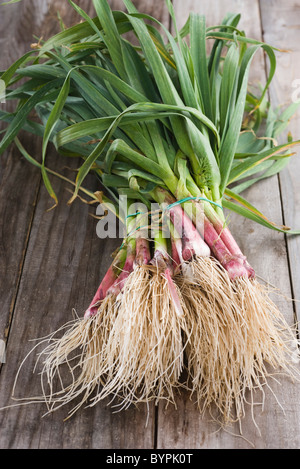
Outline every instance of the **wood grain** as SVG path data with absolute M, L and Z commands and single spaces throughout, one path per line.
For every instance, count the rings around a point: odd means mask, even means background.
M 261 14 L 264 27 L 264 40 L 281 49 L 289 51 L 289 52 L 276 52 L 278 67 L 270 91 L 271 99 L 274 106 L 286 106 L 297 100 L 300 100 L 300 48 L 299 43 L 300 19 L 300 2 L 288 0 L 282 4 L 278 1 L 272 1 L 269 9 L 265 2 L 261 2 Z M 299 156 L 299 147 L 296 147 L 294 156 L 286 169 L 280 173 L 279 180 L 283 206 L 284 223 L 294 229 L 300 229 L 300 213 L 299 209 L 300 203 L 299 182 L 300 167 Z M 298 236 L 287 236 L 287 241 L 293 293 L 293 297 L 297 300 L 294 304 L 299 322 L 300 314 L 299 304 L 300 296 L 300 267 L 299 263 L 300 251 L 300 240 Z M 298 140 L 300 135 L 300 105 L 291 120 L 288 127 L 281 138 L 280 143 L 286 141 L 287 133 L 291 132 L 293 138 Z
M 6 341 L 9 332 L 12 315 L 16 299 L 26 253 L 26 248 L 34 215 L 36 202 L 40 185 L 40 175 L 36 168 L 29 166 L 25 161 L 21 159 L 18 153 L 15 149 L 10 149 L 6 154 L 6 160 L 3 159 L 0 182 L 0 220 L 1 233 L 0 244 L 0 297 L 1 311 L 0 320 L 0 339 Z M 38 146 L 33 143 L 32 148 L 34 150 Z M 32 182 L 28 188 L 28 181 Z
M 52 203 L 40 181 L 40 173 L 21 158 L 16 150 L 12 148 L 1 157 L 0 190 L 0 302 L 1 306 L 0 337 L 8 338 L 6 360 L 2 366 L 0 376 L 0 407 L 13 404 L 10 395 L 17 370 L 24 357 L 34 344 L 31 340 L 48 334 L 71 318 L 73 306 L 79 315 L 84 311 L 110 262 L 110 254 L 118 244 L 118 240 L 99 240 L 96 234 L 96 220 L 89 215 L 95 209 L 77 201 L 70 207 L 66 204 L 69 197 L 66 186 L 59 180 L 53 181 L 60 200 L 59 206 L 55 210 L 47 212 Z M 72 419 L 64 421 L 68 407 L 42 418 L 46 408 L 40 404 L 19 406 L 0 411 L 0 448 L 124 449 L 129 448 L 227 449 L 261 448 L 300 448 L 299 386 L 281 380 L 281 385 L 274 383 L 273 388 L 284 410 L 280 408 L 271 392 L 267 389 L 264 409 L 255 413 L 256 427 L 249 414 L 243 425 L 243 437 L 236 437 L 240 430 L 235 426 L 228 431 L 222 431 L 206 416 L 202 418 L 184 392 L 178 399 L 177 408 L 159 405 L 157 414 L 152 405 L 115 413 L 105 402 L 93 408 L 82 409 Z M 292 80 L 300 77 L 299 65 L 298 28 L 299 3 L 289 0 L 284 3 L 274 0 L 211 0 L 207 2 L 173 0 L 179 24 L 183 24 L 192 10 L 206 14 L 208 25 L 218 24 L 228 10 L 242 13 L 241 26 L 249 36 L 294 49 L 291 54 L 278 56 L 277 77 L 271 88 L 271 99 L 274 104 L 289 100 Z M 283 236 L 232 214 L 230 220 L 232 232 L 259 275 L 278 287 L 286 295 L 300 299 L 299 238 L 285 240 Z M 67 3 L 56 0 L 28 0 L 9 6 L 0 17 L 1 46 L 0 70 L 28 50 L 35 37 L 45 39 L 59 30 L 57 10 L 65 25 L 69 26 L 78 21 L 78 16 Z M 300 227 L 298 179 L 299 163 L 294 159 L 290 167 L 279 178 L 274 177 L 248 190 L 244 195 L 271 219 L 278 223 L 284 222 L 294 227 Z M 31 374 L 35 358 L 32 354 L 24 366 L 16 391 L 18 397 L 38 394 L 39 376 Z M 169 16 L 164 1 L 134 0 L 140 12 L 152 14 L 169 27 Z M 255 59 L 251 81 L 256 84 L 265 80 L 265 58 L 259 53 Z M 49 155 L 52 169 L 63 170 L 66 175 L 73 176 L 73 170 L 62 169 L 66 165 L 76 167 L 77 161 L 62 161 L 53 150 Z M 275 297 L 276 301 L 290 323 L 294 322 L 294 307 L 283 297 Z M 23 141 L 36 156 L 40 151 L 40 142 L 27 139 Z M 93 17 L 93 7 L 91 0 L 79 0 L 78 4 Z M 299 116 L 290 123 L 294 138 L 298 138 Z M 114 9 L 124 9 L 122 0 L 109 0 Z M 99 188 L 96 181 L 89 178 L 87 182 L 91 191 Z
M 55 210 L 48 212 L 51 202 L 45 188 L 41 186 L 39 173 L 19 156 L 17 151 L 10 150 L 3 157 L 3 183 L 1 189 L 0 211 L 2 217 L 1 244 L 1 337 L 8 336 L 5 362 L 2 367 L 0 385 L 1 406 L 14 404 L 10 397 L 17 370 L 26 354 L 32 347 L 32 340 L 50 333 L 72 318 L 72 308 L 76 307 L 77 313 L 82 316 L 111 261 L 110 255 L 119 244 L 119 240 L 99 240 L 96 234 L 96 220 L 88 215 L 96 210 L 78 201 L 70 207 L 66 206 L 70 195 L 61 181 L 54 181 L 60 204 Z M 67 448 L 75 447 L 86 448 L 145 448 L 154 446 L 154 406 L 131 409 L 124 413 L 117 413 L 104 403 L 95 409 L 89 409 L 78 414 L 77 418 L 64 422 L 68 409 L 63 409 L 45 419 L 41 418 L 46 409 L 39 405 L 14 407 L 0 412 L 0 448 Z M 1 64 L 3 68 L 29 49 L 34 34 L 45 39 L 60 29 L 55 12 L 59 6 L 61 19 L 68 26 L 79 20 L 77 14 L 70 13 L 70 7 L 66 8 L 67 2 L 43 1 L 22 2 L 20 9 L 12 4 L 2 19 L 3 28 L 6 32 L 1 45 L 7 52 Z M 16 397 L 36 395 L 40 388 L 38 375 L 32 375 L 35 358 L 33 354 L 26 362 L 16 390 Z M 77 161 L 62 161 L 54 152 L 46 157 L 51 167 L 60 171 L 66 165 L 76 167 Z M 40 150 L 40 141 L 26 147 L 37 157 Z M 77 3 L 92 16 L 91 2 L 82 1 Z M 89 182 L 92 191 L 100 188 L 95 180 Z M 157 2 L 146 8 L 151 13 Z M 12 26 L 9 32 L 4 26 L 11 22 Z M 118 2 L 111 2 L 113 8 L 118 8 Z M 74 172 L 70 171 L 69 176 L 74 180 Z
M 72 318 L 72 308 L 76 306 L 77 313 L 80 317 L 89 303 L 100 280 L 111 260 L 110 254 L 118 245 L 118 240 L 98 240 L 96 233 L 96 220 L 89 215 L 91 208 L 77 200 L 71 207 L 66 207 L 70 195 L 62 181 L 54 181 L 60 204 L 54 211 L 46 212 L 50 205 L 48 195 L 43 186 L 40 192 L 30 236 L 7 349 L 6 363 L 1 374 L 1 388 L 2 404 L 6 403 L 11 406 L 14 402 L 9 399 L 17 369 L 25 356 L 36 343 L 31 341 L 42 337 L 56 330 Z M 114 414 L 105 402 L 93 410 L 85 410 L 66 423 L 63 422 L 72 406 L 68 406 L 45 418 L 41 418 L 46 409 L 43 405 L 18 406 L 0 413 L 0 439 L 2 447 L 19 448 L 59 448 L 79 446 L 95 448 L 140 446 L 144 447 L 151 446 L 153 432 L 151 418 L 147 430 L 140 435 L 133 435 L 134 429 L 128 430 L 129 422 L 137 421 L 137 428 L 147 420 L 146 409 L 137 410 L 133 409 L 126 413 Z M 35 396 L 41 392 L 38 374 L 32 374 L 36 358 L 33 353 L 24 365 L 16 389 L 15 398 Z M 62 163 L 54 153 L 51 160 L 59 168 Z M 89 186 L 93 191 L 98 187 L 93 180 Z M 7 428 L 13 428 L 12 432 L 2 431 Z M 66 175 L 73 176 L 67 170 Z
M 209 449 L 232 448 L 282 448 L 299 446 L 299 387 L 283 380 L 280 384 L 272 384 L 272 388 L 283 407 L 285 414 L 275 400 L 271 391 L 266 389 L 265 403 L 262 413 L 259 408 L 255 414 L 256 428 L 251 415 L 250 408 L 242 427 L 243 437 L 240 436 L 240 429 L 234 425 L 226 431 L 218 431 L 218 425 L 213 423 L 208 416 L 200 417 L 191 401 L 185 395 L 178 402 L 178 410 L 160 408 L 158 419 L 158 448 L 205 448 Z M 289 274 L 289 269 L 284 235 L 275 233 L 234 214 L 230 214 L 230 225 L 232 233 L 258 275 L 279 288 L 289 299 L 292 295 Z M 260 13 L 260 5 L 258 1 L 222 1 L 200 2 L 188 0 L 183 4 L 179 0 L 175 0 L 174 4 L 180 27 L 185 22 L 189 11 L 196 11 L 206 15 L 208 26 L 218 24 L 228 11 L 242 13 L 240 27 L 246 31 L 248 36 L 261 40 L 262 36 Z M 243 195 L 270 219 L 282 224 L 281 195 L 277 177 L 273 177 L 250 188 Z M 253 62 L 252 83 L 265 82 L 265 69 L 264 58 L 262 54 Z M 293 305 L 282 297 L 275 297 L 274 299 L 290 324 L 294 323 Z M 277 14 L 280 18 L 282 13 L 278 2 Z

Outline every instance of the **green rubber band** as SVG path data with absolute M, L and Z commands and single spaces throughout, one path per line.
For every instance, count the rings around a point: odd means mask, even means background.
M 191 200 L 202 200 L 210 203 L 222 209 L 223 211 L 223 207 L 219 204 L 215 202 L 204 197 L 196 196 L 198 197 L 187 197 L 178 201 L 175 202 L 169 205 L 161 211 L 166 211 L 172 208 L 173 207 L 181 204 Z M 133 214 L 128 214 L 125 219 L 141 214 L 147 214 L 150 212 L 137 212 Z M 146 226 L 142 226 L 135 229 L 130 233 L 126 236 L 126 239 L 130 237 L 134 232 L 140 229 L 147 227 L 148 225 Z M 125 240 L 120 247 L 120 249 L 124 246 L 125 242 Z
M 132 236 L 132 234 L 133 234 L 137 231 L 143 228 L 149 228 L 149 225 L 143 225 L 145 226 L 140 226 L 136 228 L 129 233 L 127 235 L 125 239 L 122 244 L 121 244 L 120 248 L 121 250 L 124 245 L 126 241 L 125 240 L 126 240 Z
M 171 208 L 175 206 L 186 202 L 190 200 L 203 200 L 208 202 L 222 209 L 223 211 L 223 207 L 217 203 L 208 199 L 203 197 L 198 196 L 196 197 L 187 197 L 171 204 L 166 207 L 165 210 L 169 210 Z
M 148 212 L 135 212 L 137 213 L 129 214 L 126 216 L 126 219 L 132 217 L 142 214 L 146 214 Z
M 222 209 L 223 211 L 223 207 L 219 204 L 211 200 L 204 197 L 197 196 L 195 197 L 187 197 L 178 201 L 175 202 L 169 205 L 161 211 L 165 211 L 168 210 L 173 207 L 181 204 L 191 200 L 202 200 L 210 203 Z M 146 214 L 151 212 L 137 212 L 133 214 L 128 214 L 126 217 L 126 219 L 140 214 Z

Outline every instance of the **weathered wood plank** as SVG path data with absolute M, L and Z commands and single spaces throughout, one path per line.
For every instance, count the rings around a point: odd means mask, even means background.
M 32 345 L 27 341 L 50 332 L 70 318 L 71 308 L 75 306 L 79 315 L 85 309 L 109 262 L 109 253 L 118 244 L 96 238 L 95 221 L 87 214 L 91 209 L 76 202 L 71 208 L 65 206 L 69 196 L 64 187 L 58 180 L 56 186 L 61 202 L 58 208 L 52 212 L 46 213 L 51 203 L 45 189 L 41 189 L 32 222 L 32 212 L 25 214 L 26 237 L 13 237 L 20 253 L 27 249 L 18 295 L 16 299 L 12 325 L 7 352 L 7 361 L 1 372 L 0 387 L 1 404 L 10 403 L 9 397 L 15 373 L 20 362 Z M 44 409 L 42 405 L 17 407 L 0 412 L 0 448 L 152 448 L 154 444 L 153 437 L 156 424 L 151 406 L 148 427 L 144 429 L 147 413 L 145 406 L 116 414 L 103 403 L 94 408 L 82 410 L 71 419 L 63 423 L 67 408 L 41 419 Z M 249 448 L 247 441 L 222 431 L 215 433 L 217 427 L 207 418 L 201 419 L 191 401 L 184 394 L 176 409 L 159 406 L 158 427 L 158 448 Z M 244 425 L 244 436 L 259 448 L 299 448 L 299 422 L 298 389 L 283 382 L 282 389 L 275 384 L 274 389 L 286 413 L 285 417 L 271 393 L 266 390 L 266 401 L 263 413 L 254 415 L 261 431 L 261 437 L 249 416 Z M 270 232 L 245 220 L 231 215 L 232 231 L 252 264 L 260 275 L 279 287 L 286 295 L 291 296 L 290 283 L 284 237 Z M 181 2 L 174 0 L 177 16 L 183 24 L 188 12 L 193 8 L 206 14 L 209 24 L 217 24 L 228 10 L 243 12 L 242 23 L 250 36 L 259 38 L 261 34 L 259 23 L 259 3 L 254 1 L 227 0 L 223 2 L 212 1 L 207 4 L 189 1 Z M 273 178 L 248 191 L 245 195 L 269 217 L 278 223 L 282 222 L 282 210 L 277 178 Z M 72 16 L 64 16 L 64 4 L 53 0 L 49 2 L 39 2 L 39 13 L 35 13 L 37 27 L 42 24 L 44 37 L 52 33 L 56 24 L 56 11 L 59 6 L 61 15 L 68 26 L 76 19 Z M 38 376 L 31 374 L 33 360 L 32 356 L 28 361 L 22 375 L 20 394 L 33 395 L 39 388 Z M 168 17 L 166 10 L 158 0 L 150 4 L 142 0 L 134 2 L 141 12 L 152 14 L 168 24 Z M 288 320 L 293 321 L 293 307 L 282 298 L 276 298 L 277 303 L 286 313 Z M 264 80 L 264 64 L 261 55 L 257 60 L 253 80 Z M 82 0 L 79 5 L 90 13 L 91 2 Z M 114 8 L 122 8 L 122 1 L 110 1 Z M 29 24 L 32 18 L 26 13 L 23 24 Z M 13 171 L 8 171 L 11 176 L 10 191 L 14 184 Z M 15 282 L 17 267 L 14 267 L 11 285 Z M 53 163 L 57 167 L 61 165 L 53 154 Z M 296 174 L 292 174 L 295 188 L 297 186 Z M 32 42 L 30 29 L 26 43 Z M 38 4 L 32 1 L 27 4 L 32 8 Z M 234 427 L 229 430 L 238 433 L 238 428 Z M 16 29 L 21 24 L 15 19 Z M 4 300 L 11 304 L 10 300 L 4 295 Z M 19 205 L 14 199 L 12 206 Z M 95 188 L 94 182 L 90 181 L 91 187 Z M 278 268 L 274 268 L 273 258 Z
M 19 157 L 18 150 L 11 149 L 5 153 L 6 162 L 3 157 L 3 165 L 1 173 L 0 198 L 0 224 L 1 230 L 0 253 L 0 302 L 1 306 L 0 327 L 0 339 L 5 341 L 9 330 L 11 317 L 17 293 L 25 255 L 27 242 L 34 213 L 36 200 L 39 188 L 40 176 L 39 171 L 32 167 L 28 167 L 28 164 Z M 25 189 L 30 179 L 31 182 L 30 187 Z M 33 150 L 37 146 L 32 146 Z
M 6 341 L 9 330 L 12 315 L 25 256 L 28 239 L 34 214 L 40 181 L 40 175 L 37 169 L 27 164 L 20 156 L 19 151 L 15 148 L 11 147 L 0 156 L 0 225 L 1 229 L 0 248 L 0 302 L 1 306 L 0 325 L 0 339 Z M 0 40 L 1 55 L 0 60 L 0 69 L 3 70 L 28 49 L 23 38 L 18 35 L 18 26 L 16 5 L 12 5 L 12 9 L 1 7 L 0 24 L 1 35 Z M 1 102 L 0 109 L 11 110 L 11 102 Z M 40 142 L 36 141 L 32 145 L 32 152 L 36 152 Z M 24 145 L 30 141 L 26 135 L 23 135 Z M 6 126 L 1 121 L 0 130 Z M 9 24 L 9 30 L 6 29 Z
M 72 318 L 71 311 L 75 306 L 78 316 L 82 314 L 92 298 L 97 287 L 111 261 L 110 255 L 119 244 L 120 240 L 99 240 L 96 234 L 96 220 L 88 215 L 92 208 L 77 201 L 69 208 L 66 203 L 70 196 L 62 180 L 55 180 L 54 184 L 60 203 L 54 211 L 46 212 L 52 203 L 45 189 L 41 187 L 33 216 L 26 225 L 25 234 L 21 240 L 13 233 L 11 238 L 4 241 L 12 246 L 17 243 L 20 252 L 24 252 L 21 280 L 11 313 L 12 318 L 5 363 L 2 368 L 0 378 L 0 407 L 14 403 L 10 398 L 14 380 L 18 368 L 26 354 L 34 346 L 29 341 L 50 333 Z M 152 405 L 129 409 L 125 412 L 117 412 L 104 402 L 95 408 L 83 409 L 71 419 L 63 422 L 69 408 L 64 408 L 42 419 L 45 407 L 41 404 L 10 407 L 0 412 L 0 448 L 153 448 L 155 431 L 154 409 Z M 24 38 L 19 48 L 16 38 L 16 56 L 8 55 L 9 62 L 28 49 L 32 40 L 32 30 L 39 37 L 45 39 L 59 29 L 55 11 L 59 8 L 61 18 L 68 26 L 78 20 L 78 16 L 69 15 L 70 9 L 63 9 L 68 3 L 31 1 L 19 10 L 13 5 L 14 25 L 14 37 Z M 37 395 L 40 391 L 39 376 L 32 373 L 35 356 L 31 355 L 24 365 L 16 391 L 16 397 Z M 52 151 L 47 160 L 51 168 L 61 171 L 64 165 L 77 165 L 76 161 L 63 161 Z M 83 0 L 78 4 L 92 15 L 91 3 Z M 143 10 L 151 14 L 160 2 L 154 2 Z M 91 179 L 90 190 L 100 189 L 97 182 Z M 11 176 L 10 190 L 20 179 L 17 173 L 16 180 Z M 121 8 L 121 2 L 111 1 L 112 8 Z M 29 152 L 36 154 L 37 150 L 33 144 L 27 147 Z M 16 201 L 12 201 L 12 208 L 17 208 L 22 209 Z M 8 291 L 5 301 L 11 302 Z M 4 44 L 5 48 L 11 43 L 7 40 Z M 14 273 L 18 272 L 19 266 L 15 266 Z M 167 12 L 161 8 L 162 17 Z M 30 17 L 31 8 L 36 12 Z M 74 179 L 74 173 L 66 171 Z M 26 190 L 25 180 L 22 189 Z M 4 211 L 9 207 L 5 203 Z M 5 24 L 9 23 L 7 15 Z M 28 198 L 26 192 L 25 203 Z
M 171 447 L 180 448 L 250 448 L 252 444 L 257 448 L 295 448 L 299 446 L 299 406 L 298 402 L 299 386 L 295 386 L 281 378 L 282 384 L 272 383 L 272 387 L 284 410 L 285 415 L 270 391 L 266 389 L 265 401 L 263 410 L 254 411 L 255 418 L 258 428 L 254 425 L 250 411 L 247 415 L 242 425 L 243 437 L 236 437 L 240 429 L 234 425 L 226 431 L 218 431 L 218 425 L 213 423 L 208 416 L 201 418 L 192 402 L 187 400 L 186 394 L 180 399 L 176 410 L 170 408 L 165 410 L 160 406 L 158 420 L 158 447 L 165 448 Z M 230 229 L 259 276 L 277 286 L 286 296 L 291 297 L 290 280 L 284 236 L 270 231 L 231 213 L 230 218 Z M 224 1 L 198 2 L 189 0 L 184 3 L 174 0 L 174 5 L 181 27 L 187 18 L 188 12 L 192 10 L 206 14 L 208 25 L 219 24 L 226 12 L 239 12 L 243 15 L 239 26 L 245 30 L 250 37 L 261 39 L 260 11 L 258 1 Z M 262 211 L 268 217 L 278 223 L 282 223 L 282 210 L 278 182 L 276 177 L 261 183 L 245 192 L 245 197 Z M 265 72 L 263 56 L 259 55 L 253 65 L 252 82 L 265 81 Z M 291 303 L 286 301 L 283 297 L 274 297 L 275 301 L 284 313 L 288 321 L 293 325 L 293 309 Z
M 300 100 L 300 57 L 299 36 L 300 26 L 299 22 L 300 14 L 300 3 L 290 0 L 283 3 L 276 1 L 272 1 L 267 4 L 261 1 L 261 13 L 264 37 L 265 41 L 290 52 L 276 52 L 278 68 L 270 90 L 271 101 L 275 107 L 279 105 L 287 105 Z M 285 224 L 295 229 L 300 229 L 300 213 L 299 208 L 300 204 L 299 183 L 300 166 L 299 157 L 299 147 L 296 147 L 294 156 L 286 169 L 280 173 L 279 177 Z M 300 266 L 298 260 L 300 256 L 300 240 L 299 236 L 292 237 L 288 235 L 287 240 L 293 292 L 293 296 L 296 301 L 294 306 L 297 313 L 298 321 L 300 316 L 299 304 L 300 296 Z M 289 124 L 280 141 L 282 144 L 286 140 L 287 132 L 291 132 L 294 139 L 299 141 L 300 135 L 300 106 Z
M 54 181 L 60 204 L 54 211 L 46 212 L 51 205 L 48 194 L 42 186 L 38 202 L 26 255 L 23 273 L 7 348 L 6 362 L 1 374 L 1 404 L 14 404 L 9 398 L 16 372 L 23 359 L 34 344 L 30 341 L 46 335 L 56 330 L 72 318 L 72 307 L 76 308 L 77 313 L 80 317 L 90 301 L 99 282 L 111 261 L 110 254 L 119 244 L 119 240 L 99 240 L 96 234 L 96 220 L 89 215 L 91 208 L 79 201 L 67 208 L 67 202 L 70 196 L 63 182 Z M 137 410 L 132 409 L 123 414 L 116 414 L 104 403 L 95 408 L 81 411 L 72 419 L 64 423 L 63 420 L 74 404 L 58 411 L 49 417 L 41 418 L 46 409 L 43 405 L 22 406 L 0 412 L 0 444 L 2 448 L 50 448 L 87 447 L 91 448 L 130 447 L 136 446 L 151 447 L 153 431 L 151 417 L 147 431 L 135 435 L 136 430 L 147 421 L 146 409 Z M 32 375 L 36 357 L 33 353 L 25 364 L 16 389 L 16 397 L 30 397 L 41 393 L 38 374 Z M 51 160 L 58 168 L 63 163 L 53 154 Z M 94 180 L 90 185 L 91 190 L 99 189 Z M 132 426 L 131 422 L 136 422 L 136 427 Z

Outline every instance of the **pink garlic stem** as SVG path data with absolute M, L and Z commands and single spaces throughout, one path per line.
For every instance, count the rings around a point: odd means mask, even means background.
M 142 237 L 138 237 L 136 240 L 136 251 L 135 266 L 140 266 L 149 264 L 151 257 L 149 245 L 149 241 L 146 239 Z
M 167 282 L 172 301 L 175 308 L 176 312 L 179 316 L 183 316 L 183 311 L 180 299 L 174 282 L 172 278 L 174 271 L 173 272 L 172 262 L 170 258 L 166 252 L 164 252 L 164 249 L 157 248 L 154 253 L 154 255 L 150 263 L 158 267 L 158 271 L 167 281 Z
M 202 238 L 200 233 L 190 217 L 186 212 L 181 204 L 174 205 L 168 209 L 170 219 L 176 231 L 181 238 L 182 242 L 182 256 L 184 261 L 191 259 L 193 255 L 206 257 L 210 255 L 210 249 Z M 169 205 L 174 204 L 176 201 L 173 196 L 164 189 L 160 188 L 156 188 L 154 195 L 156 201 L 161 204 L 167 203 Z
M 111 265 L 106 273 L 97 290 L 87 310 L 85 311 L 84 318 L 90 317 L 96 314 L 100 303 L 106 296 L 107 293 L 110 287 L 112 286 L 116 279 L 116 273 L 113 267 L 113 265 Z
M 181 205 L 173 207 L 169 209 L 170 219 L 173 224 L 176 231 L 181 234 L 182 244 L 182 254 L 183 260 L 187 261 L 194 255 L 201 256 L 205 256 L 205 257 L 210 255 L 210 250 L 207 244 L 202 238 L 196 227 L 194 225 L 192 221 L 185 212 Z
M 242 265 L 237 257 L 230 252 L 217 232 L 212 224 L 205 215 L 204 222 L 204 238 L 206 242 L 210 247 L 213 254 L 219 261 L 226 270 L 233 281 L 236 277 L 249 276 L 248 270 Z
M 235 256 L 236 260 L 240 262 L 246 269 L 248 273 L 249 278 L 254 278 L 255 276 L 255 272 L 254 270 L 249 263 L 246 257 L 242 252 L 237 244 L 230 231 L 227 227 L 226 227 L 222 229 L 219 234 L 221 234 L 221 238 L 233 256 Z
M 174 281 L 173 281 L 171 273 L 170 268 L 166 268 L 163 274 L 167 281 L 169 290 L 176 312 L 178 316 L 182 316 L 184 315 L 181 303 Z
M 176 273 L 180 270 L 180 266 L 182 262 L 181 257 L 182 247 L 182 243 L 180 239 L 174 239 L 172 236 L 171 241 L 171 246 L 172 260 L 172 264 L 174 272 L 175 273 Z
M 133 272 L 136 254 L 135 253 L 135 241 L 134 239 L 130 239 L 127 249 L 127 255 L 125 263 L 121 273 L 120 274 L 112 286 L 108 289 L 107 294 L 111 294 L 117 296 L 122 290 L 129 275 Z
M 90 317 L 95 315 L 101 302 L 106 296 L 109 290 L 114 283 L 118 277 L 125 262 L 127 254 L 127 247 L 122 245 L 115 257 L 113 261 L 108 269 L 95 294 L 89 306 L 85 312 L 84 318 Z
M 212 208 L 206 212 L 209 219 L 213 226 L 232 256 L 247 270 L 249 278 L 255 278 L 255 272 L 248 262 L 246 256 L 242 252 L 236 241 L 233 236 L 229 229 L 219 218 Z

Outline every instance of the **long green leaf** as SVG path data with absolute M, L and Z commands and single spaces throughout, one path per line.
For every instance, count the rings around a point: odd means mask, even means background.
M 114 74 L 107 70 L 101 67 L 92 65 L 82 65 L 79 69 L 89 71 L 97 78 L 102 80 L 106 80 L 121 93 L 128 98 L 133 102 L 143 102 L 147 101 L 146 95 L 141 93 Z
M 153 102 L 159 102 L 159 96 L 149 73 L 146 67 L 144 62 L 133 46 L 127 42 L 124 42 L 123 49 L 123 57 L 124 65 L 129 82 L 136 91 L 145 95 L 147 99 Z
M 94 32 L 94 30 L 87 21 L 83 21 L 60 32 L 49 38 L 41 47 L 39 51 L 39 55 L 42 56 L 47 52 L 55 48 L 63 46 L 69 46 L 70 44 L 77 43 L 81 40 L 83 40 L 88 37 L 89 38 Z M 98 29 L 101 28 L 100 22 L 98 16 L 92 19 Z
M 62 111 L 69 93 L 70 85 L 70 74 L 68 74 L 65 80 L 53 107 L 46 124 L 43 138 L 42 149 L 42 160 L 44 165 L 46 153 L 47 146 L 52 133 L 57 123 L 61 116 Z
M 299 108 L 300 104 L 299 100 L 298 102 L 293 103 L 286 108 L 279 116 L 277 122 L 275 122 L 273 134 L 275 138 L 283 132 L 287 126 L 290 120 L 295 114 Z
M 164 177 L 168 177 L 169 173 L 163 169 L 160 165 L 150 160 L 129 147 L 126 143 L 121 140 L 115 140 L 111 145 L 105 156 L 105 168 L 107 173 L 111 172 L 112 165 L 115 158 L 118 154 L 122 155 L 132 162 L 137 165 L 145 171 L 155 176 L 160 179 L 164 179 Z
M 268 79 L 257 106 L 261 103 L 265 95 L 267 89 L 275 73 L 276 63 L 274 52 L 271 48 L 265 45 L 255 45 L 248 48 L 244 55 L 241 63 L 237 94 L 237 98 L 232 118 L 225 137 L 222 142 L 219 154 L 221 178 L 220 192 L 223 193 L 228 183 L 228 180 L 231 169 L 234 156 L 237 147 L 245 106 L 250 66 L 255 54 L 261 47 L 265 49 L 270 59 L 270 69 Z
M 235 212 L 242 216 L 251 220 L 266 227 L 279 232 L 293 235 L 300 234 L 300 230 L 292 230 L 288 227 L 284 226 L 280 226 L 274 223 L 269 220 L 258 210 L 245 199 L 239 195 L 228 189 L 226 189 L 225 194 L 222 201 L 223 207 Z M 234 199 L 239 203 L 237 204 L 228 199 Z
M 191 55 L 194 66 L 195 75 L 197 79 L 199 91 L 200 92 L 205 112 L 208 118 L 212 119 L 211 93 L 207 60 L 206 45 L 206 20 L 204 15 L 197 14 L 192 12 L 190 15 L 190 36 L 191 46 L 190 44 Z
M 228 183 L 230 184 L 239 179 L 250 169 L 258 165 L 276 155 L 285 151 L 293 146 L 300 144 L 300 141 L 296 141 L 294 142 L 288 143 L 274 147 L 270 149 L 260 153 L 257 155 L 248 158 L 243 162 L 234 167 L 230 173 L 230 175 Z
M 18 112 L 10 123 L 6 130 L 6 132 L 0 144 L 0 154 L 5 150 L 14 139 L 17 135 L 23 126 L 26 121 L 28 115 L 41 100 L 51 91 L 60 85 L 61 85 L 61 79 L 56 79 L 46 84 L 40 88 L 29 98 L 23 104 L 18 110 Z M 54 91 L 53 95 L 58 94 L 58 91 Z
M 251 178 L 235 186 L 234 187 L 234 192 L 238 194 L 242 192 L 258 182 L 264 179 L 268 178 L 277 174 L 283 170 L 287 165 L 289 162 L 289 158 L 286 158 L 275 161 L 267 161 L 269 168 L 263 172 L 263 174 L 257 177 L 253 178 Z
M 237 46 L 234 42 L 229 48 L 224 62 L 223 70 L 220 88 L 220 133 L 223 134 L 227 129 L 228 124 L 230 123 L 233 116 L 234 105 L 235 97 L 235 89 L 237 82 L 237 77 L 239 61 L 239 51 Z
M 106 44 L 110 53 L 110 55 L 115 66 L 122 79 L 126 81 L 128 79 L 125 68 L 122 55 L 122 39 L 119 34 L 112 12 L 107 1 L 105 0 L 93 0 L 93 4 L 95 8 L 97 14 L 101 22 L 102 27 L 104 32 L 104 41 Z
M 18 68 L 16 71 L 17 74 L 21 76 L 34 78 L 38 78 L 42 80 L 50 80 L 56 78 L 65 78 L 66 72 L 56 66 L 52 65 L 44 64 L 35 64 L 33 65 L 27 66 L 23 68 Z
M 1 76 L 1 78 L 5 83 L 6 87 L 8 86 L 10 81 L 18 69 L 29 61 L 33 59 L 33 54 L 35 54 L 35 51 L 29 51 L 12 64 Z
M 187 120 L 189 120 L 189 113 L 193 115 L 200 122 L 204 124 L 214 132 L 216 132 L 216 136 L 218 139 L 218 134 L 216 129 L 212 123 L 200 112 L 193 108 L 182 106 L 175 106 L 156 103 L 149 103 L 138 103 L 129 107 L 122 116 L 119 126 L 122 127 L 122 122 L 127 123 L 127 122 L 142 121 L 157 119 L 161 119 L 167 116 L 177 115 L 182 116 Z M 117 115 L 114 116 L 88 120 L 74 124 L 60 131 L 56 137 L 57 146 L 61 146 L 87 135 L 92 135 L 96 133 L 107 129 L 117 117 Z

